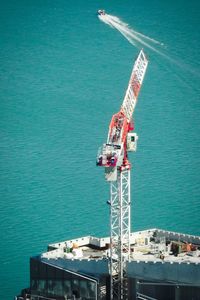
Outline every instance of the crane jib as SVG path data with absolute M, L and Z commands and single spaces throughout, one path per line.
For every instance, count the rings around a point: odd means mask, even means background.
M 124 100 L 122 104 L 121 110 L 126 116 L 129 121 L 131 120 L 132 116 L 136 103 L 139 92 L 144 78 L 148 63 L 148 61 L 143 51 L 144 50 L 141 50 L 135 63 L 132 72 L 129 82 L 129 83 L 125 96 Z

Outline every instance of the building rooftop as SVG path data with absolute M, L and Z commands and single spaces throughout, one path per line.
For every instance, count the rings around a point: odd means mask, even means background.
M 131 233 L 130 239 L 131 249 L 130 261 L 145 262 L 161 262 L 175 263 L 200 264 L 200 237 L 196 236 L 157 229 L 152 229 Z M 52 244 L 48 245 L 48 252 L 43 253 L 41 257 L 47 259 L 56 259 L 60 258 L 68 260 L 106 260 L 110 254 L 110 237 L 102 238 L 98 238 L 90 236 L 83 237 Z

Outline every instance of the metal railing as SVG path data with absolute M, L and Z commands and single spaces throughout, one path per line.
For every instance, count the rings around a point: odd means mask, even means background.
M 23 297 L 19 296 L 14 298 L 16 299 L 14 300 L 56 300 L 56 298 L 50 298 L 42 296 L 36 295 L 27 294 Z
M 135 299 L 140 300 L 158 300 L 158 299 L 145 295 L 137 292 L 136 296 L 138 297 Z

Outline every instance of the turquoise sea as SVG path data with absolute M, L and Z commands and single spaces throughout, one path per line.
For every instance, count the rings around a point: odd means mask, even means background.
M 106 141 L 108 126 L 112 115 L 118 112 L 124 96 L 135 57 L 142 46 L 136 42 L 136 47 L 129 43 L 117 30 L 113 29 L 99 20 L 95 12 L 102 7 L 110 14 L 119 18 L 135 30 L 164 43 L 163 47 L 157 46 L 169 59 L 143 46 L 144 50 L 149 58 L 149 66 L 134 115 L 135 127 L 139 137 L 137 153 L 129 156 L 132 166 L 132 230 L 140 230 L 153 227 L 198 235 L 200 234 L 200 182 L 199 178 L 200 164 L 199 152 L 200 78 L 200 2 L 196 0 L 185 1 L 143 0 L 87 0 L 59 0 L 55 1 L 45 0 L 1 0 L 0 5 L 0 133 L 0 221 L 1 244 L 0 251 L 0 300 L 10 300 L 24 288 L 29 286 L 29 257 L 44 252 L 49 243 L 86 235 L 109 236 L 109 209 L 105 202 L 109 199 L 109 185 L 105 182 L 102 168 L 95 167 L 97 149 Z

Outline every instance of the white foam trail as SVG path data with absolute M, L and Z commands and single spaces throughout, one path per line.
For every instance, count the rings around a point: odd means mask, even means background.
M 162 43 L 140 33 L 133 30 L 134 29 L 129 28 L 128 24 L 125 23 L 121 21 L 118 17 L 107 14 L 105 15 L 100 15 L 99 18 L 101 21 L 107 24 L 111 27 L 117 29 L 130 43 L 136 47 L 137 47 L 136 41 L 137 42 L 146 47 L 150 49 L 160 55 L 164 57 L 173 63 L 176 63 L 177 65 L 177 62 L 169 57 L 165 54 L 158 50 L 149 43 L 148 44 L 147 40 L 160 45 L 164 45 Z M 146 40 L 146 41 L 144 40 L 145 38 Z
M 108 22 L 110 26 L 115 27 L 118 25 L 122 27 L 122 28 L 127 30 L 127 34 L 131 35 L 131 34 L 140 36 L 141 37 L 153 43 L 158 44 L 163 46 L 164 44 L 156 40 L 141 33 L 136 31 L 131 28 L 130 28 L 128 24 L 120 20 L 118 17 L 107 14 L 105 15 L 103 15 L 99 16 L 102 21 L 108 24 Z
M 107 24 L 112 28 L 116 29 L 117 30 L 134 46 L 141 49 L 141 45 L 142 45 L 150 49 L 154 52 L 158 54 L 177 66 L 190 72 L 199 77 L 199 74 L 194 70 L 190 70 L 190 67 L 185 64 L 179 60 L 175 59 L 172 58 L 155 48 L 152 44 L 153 43 L 158 45 L 159 46 L 163 46 L 164 44 L 156 40 L 141 33 L 136 31 L 129 27 L 129 25 L 120 20 L 118 17 L 107 14 L 105 15 L 100 15 L 99 18 L 101 21 Z
M 143 37 L 141 38 L 145 38 L 145 39 L 150 41 L 156 44 L 158 44 L 162 46 L 164 46 L 164 43 L 160 43 L 160 42 L 154 39 L 142 34 L 141 33 L 134 30 L 134 33 L 137 35 Z
M 107 17 L 109 15 L 100 15 L 98 16 L 101 21 L 107 24 L 111 27 L 114 28 L 114 25 L 113 27 L 111 19 Z
M 103 15 L 99 16 L 100 20 L 107 24 L 113 28 L 117 29 L 132 45 L 136 46 L 135 40 L 136 41 L 150 49 L 155 52 L 159 53 L 161 55 L 165 55 L 160 52 L 160 51 L 156 49 L 148 43 L 143 40 L 142 38 L 138 37 L 136 33 L 131 29 L 129 28 L 127 24 L 123 22 L 117 17 L 106 14 L 107 15 Z M 147 37 L 147 38 L 151 39 L 148 37 Z

